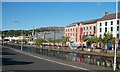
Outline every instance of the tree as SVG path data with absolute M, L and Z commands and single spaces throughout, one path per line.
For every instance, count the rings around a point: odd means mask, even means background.
M 98 39 L 98 42 L 101 49 L 103 44 L 103 42 L 102 44 L 103 40 L 100 36 Z
M 41 45 L 44 41 L 44 39 L 42 38 L 39 38 L 35 39 L 36 46 L 37 45 Z
M 63 40 L 61 39 L 56 39 L 56 42 L 59 43 Z
M 115 38 L 111 38 L 109 42 L 112 46 L 113 45 L 115 44 Z
M 107 46 L 108 42 L 112 37 L 110 33 L 108 32 L 109 33 L 104 33 L 103 41 L 104 43 L 104 48 L 107 49 Z
M 53 41 L 50 37 L 48 40 L 49 45 L 51 43 L 53 43 Z
M 62 40 L 63 44 L 65 44 L 66 47 L 66 42 L 69 42 L 69 38 L 71 37 L 66 36 L 62 36 L 61 42 Z
M 82 38 L 83 43 L 85 40 L 86 42 L 86 38 L 87 39 L 85 35 L 83 35 Z

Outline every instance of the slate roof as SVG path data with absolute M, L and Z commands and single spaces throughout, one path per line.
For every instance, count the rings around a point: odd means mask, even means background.
M 95 23 L 99 20 L 101 19 L 93 19 L 91 20 L 84 21 L 82 22 L 85 26 L 87 24 L 91 24 Z
M 89 20 L 83 21 L 81 21 L 84 25 L 89 24 L 96 23 L 98 21 L 102 21 L 106 20 L 115 19 L 116 17 L 116 13 L 111 13 L 113 14 L 108 14 L 108 15 L 101 17 L 103 18 Z M 76 23 L 80 23 L 81 22 L 77 22 L 75 23 L 73 23 L 67 26 L 67 27 L 71 27 L 75 25 Z M 120 18 L 120 12 L 118 12 L 118 18 Z
M 115 19 L 116 17 L 116 13 L 111 13 L 113 14 L 109 14 L 107 15 L 102 17 L 99 21 L 110 20 L 111 19 Z M 118 14 L 118 18 L 120 18 L 120 11 Z

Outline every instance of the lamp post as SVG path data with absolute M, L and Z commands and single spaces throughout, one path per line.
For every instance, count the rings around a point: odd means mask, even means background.
M 44 32 L 44 41 L 46 38 L 45 34 L 46 36 L 46 34 L 50 34 L 50 32 Z
M 114 60 L 113 69 L 115 72 L 116 68 L 116 54 L 118 41 L 118 38 L 116 38 L 115 41 L 115 47 L 114 56 Z M 118 13 L 118 0 L 116 0 L 116 23 L 117 25 Z M 117 30 L 116 33 L 117 35 Z M 116 37 L 117 37 L 117 36 L 116 35 Z
M 23 41 L 24 37 L 23 36 L 23 32 L 21 28 L 21 52 L 23 49 Z
M 116 68 L 116 56 L 117 50 L 119 39 L 117 37 L 115 40 L 115 47 L 114 56 L 114 60 L 113 69 L 115 72 Z
M 54 31 L 54 47 L 55 45 L 55 41 L 56 33 L 54 29 Z
M 21 29 L 21 37 L 20 38 L 21 39 L 21 51 L 23 50 L 23 38 L 25 38 L 23 37 L 23 30 Z M 17 21 L 14 22 L 17 23 L 21 25 L 21 22 Z M 22 27 L 21 27 L 22 28 Z

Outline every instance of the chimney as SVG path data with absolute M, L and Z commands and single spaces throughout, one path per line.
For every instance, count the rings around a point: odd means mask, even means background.
M 108 12 L 106 12 L 105 11 L 104 16 L 108 15 Z

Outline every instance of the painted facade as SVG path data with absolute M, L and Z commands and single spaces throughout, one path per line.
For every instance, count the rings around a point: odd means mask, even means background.
M 73 42 L 76 43 L 81 43 L 82 41 L 82 37 L 84 36 L 88 37 L 95 36 L 100 37 L 100 35 L 103 39 L 104 33 L 108 33 L 108 32 L 112 34 L 112 36 L 116 38 L 120 38 L 120 28 L 119 30 L 120 26 L 120 13 L 118 13 L 118 19 L 116 22 L 116 16 L 115 18 L 116 14 L 116 13 L 109 14 L 106 12 L 105 12 L 103 17 L 102 18 L 90 20 L 84 21 L 73 23 L 65 27 L 65 35 L 70 37 L 71 38 L 73 39 L 69 39 Z

